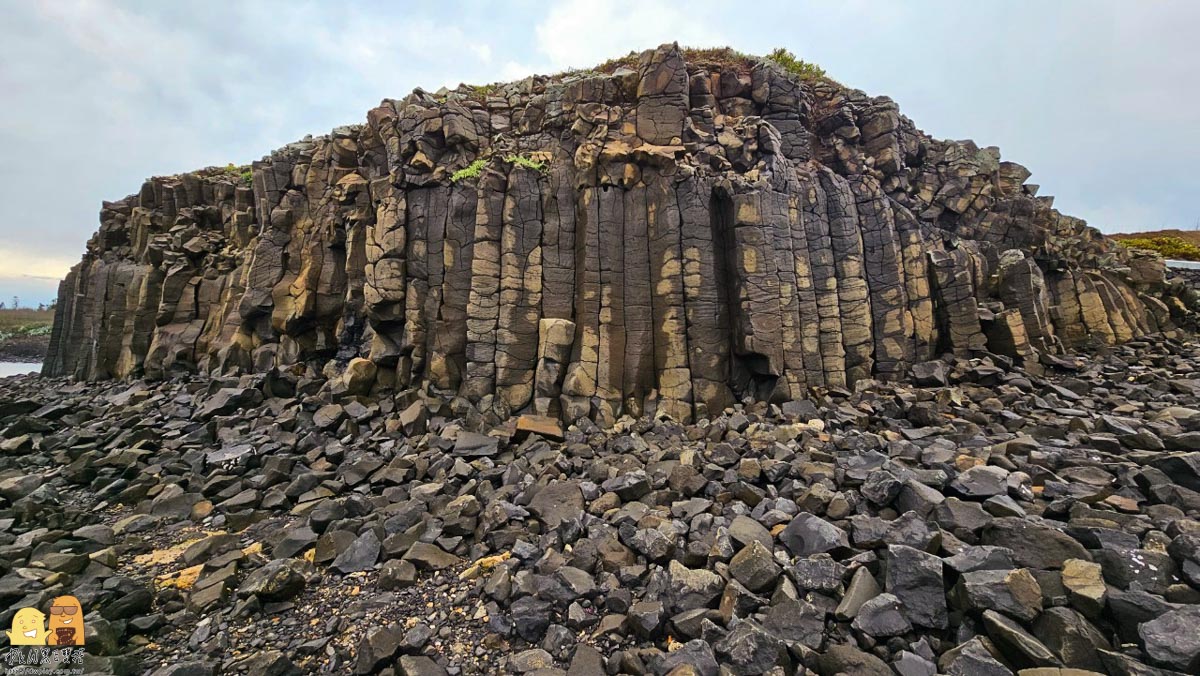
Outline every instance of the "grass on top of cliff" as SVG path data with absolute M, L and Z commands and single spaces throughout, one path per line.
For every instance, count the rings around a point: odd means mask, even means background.
M 718 66 L 722 69 L 732 68 L 743 73 L 750 71 L 756 63 L 766 60 L 771 62 L 804 81 L 823 81 L 841 86 L 838 82 L 829 77 L 824 69 L 818 65 L 799 58 L 786 48 L 776 48 L 765 56 L 760 57 L 744 53 L 727 46 L 702 48 L 685 46 L 680 48 L 683 56 L 687 62 L 703 66 Z M 611 75 L 621 68 L 638 69 L 641 51 L 632 51 L 625 55 L 610 59 L 592 68 L 571 68 L 548 76 L 553 81 L 569 76 L 605 74 Z M 501 91 L 505 83 L 492 83 L 484 85 L 460 85 L 460 91 L 465 91 L 467 98 L 479 102 L 485 101 L 488 97 Z
M 1154 251 L 1165 258 L 1175 260 L 1200 261 L 1200 231 L 1163 230 L 1147 232 L 1109 235 L 1121 245 L 1126 247 Z
M 725 67 L 731 66 L 739 70 L 748 71 L 760 60 L 768 60 L 804 80 L 823 80 L 835 83 L 820 66 L 799 58 L 786 48 L 776 48 L 764 57 L 759 57 L 741 52 L 727 46 L 721 47 L 700 48 L 687 46 L 681 48 L 684 59 L 690 63 L 719 65 Z M 632 51 L 626 55 L 608 60 L 589 71 L 598 73 L 611 74 L 622 67 L 636 70 L 639 64 L 640 52 Z M 559 75 L 588 71 L 569 70 Z
M 696 63 L 711 63 L 723 65 L 733 65 L 748 69 L 753 66 L 756 57 L 741 52 L 726 46 L 709 48 L 682 47 L 681 50 L 685 61 Z M 624 67 L 636 70 L 639 64 L 640 52 L 632 51 L 626 55 L 608 60 L 594 68 L 596 72 L 611 74 L 620 68 Z
M 54 316 L 54 309 L 10 308 L 0 309 L 0 339 L 15 336 L 30 336 L 49 335 Z
M 825 70 L 817 65 L 798 58 L 791 52 L 784 48 L 777 48 L 767 55 L 766 59 L 775 63 L 790 73 L 797 76 L 803 80 L 830 80 Z

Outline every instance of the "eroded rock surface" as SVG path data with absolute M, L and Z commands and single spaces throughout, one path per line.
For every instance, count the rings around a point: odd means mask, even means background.
M 782 401 L 873 377 L 897 378 L 936 355 L 998 353 L 1035 367 L 1040 357 L 1170 329 L 1186 309 L 1164 286 L 1162 262 L 1112 245 L 1078 219 L 1060 214 L 1026 180 L 1031 172 L 970 141 L 938 141 L 923 134 L 889 101 L 824 80 L 799 80 L 768 61 L 683 51 L 668 44 L 603 72 L 589 72 L 386 100 L 361 123 L 289 145 L 256 162 L 246 178 L 222 169 L 148 180 L 135 195 L 102 206 L 99 231 L 62 286 L 45 374 L 89 378 L 295 371 L 329 379 L 333 388 L 348 395 L 417 388 L 461 396 L 492 422 L 520 412 L 610 423 L 621 416 L 661 413 L 683 422 L 716 415 L 735 401 Z

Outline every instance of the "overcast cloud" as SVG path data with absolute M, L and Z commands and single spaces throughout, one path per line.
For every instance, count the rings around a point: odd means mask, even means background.
M 77 260 L 96 225 L 100 201 L 134 193 L 146 177 L 257 159 L 276 146 L 363 118 L 380 99 L 461 82 L 482 83 L 591 65 L 620 54 L 674 40 L 693 46 L 727 45 L 759 55 L 781 45 L 818 64 L 844 84 L 893 97 L 920 128 L 937 137 L 974 139 L 1027 166 L 1059 208 L 1108 231 L 1200 226 L 1195 162 L 1200 156 L 1200 3 L 1079 0 L 1051 2 L 828 2 L 627 1 L 374 3 L 64 0 L 0 0 L 0 142 L 6 161 L 0 163 L 0 300 L 17 294 L 32 304 L 53 298 L 56 280 Z

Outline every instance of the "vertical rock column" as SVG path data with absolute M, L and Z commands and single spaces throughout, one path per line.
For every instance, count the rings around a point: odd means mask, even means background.
M 532 397 L 538 345 L 538 322 L 542 299 L 542 222 L 539 174 L 536 170 L 514 166 L 510 174 L 504 203 L 501 239 L 499 324 L 496 336 L 496 398 L 511 412 L 516 412 L 528 404 Z
M 405 386 L 418 386 L 426 375 L 427 346 L 426 339 L 430 319 L 427 304 L 430 288 L 430 230 L 434 230 L 435 246 L 440 246 L 441 235 L 437 230 L 443 227 L 444 221 L 438 220 L 435 206 L 438 188 L 420 188 L 409 191 L 406 198 L 407 208 L 406 228 L 407 234 L 405 258 L 407 267 L 404 323 L 400 343 L 401 357 L 398 369 L 398 381 Z
M 558 318 L 547 318 L 539 320 L 538 359 L 535 378 L 533 406 L 537 415 L 558 416 L 562 413 L 560 398 L 562 382 L 575 338 L 575 324 L 569 320 Z
M 715 416 L 734 401 L 728 385 L 730 348 L 729 311 L 726 296 L 728 283 L 723 264 L 717 259 L 725 244 L 717 237 L 717 215 L 712 210 L 712 184 L 707 180 L 693 177 L 678 185 L 676 191 L 679 208 L 679 227 L 681 242 L 682 281 L 689 367 L 692 381 L 692 394 L 695 416 L 700 417 Z
M 773 230 L 779 226 L 770 222 L 775 214 L 768 212 L 763 191 L 754 191 L 731 195 L 733 219 L 727 237 L 728 269 L 732 274 L 734 295 L 730 306 L 733 344 L 732 380 L 739 393 L 758 399 L 768 399 L 784 369 L 783 347 L 781 337 L 780 281 L 777 273 Z
M 466 377 L 462 389 L 462 395 L 477 404 L 496 391 L 496 344 L 500 310 L 501 246 L 507 180 L 504 174 L 490 168 L 485 170 L 478 180 L 478 204 L 475 218 L 473 255 L 471 263 L 471 283 L 467 307 Z
M 1046 281 L 1051 300 L 1049 308 L 1050 318 L 1060 339 L 1065 347 L 1069 349 L 1080 347 L 1088 342 L 1089 334 L 1083 320 L 1079 299 L 1077 294 L 1073 272 L 1067 269 L 1049 272 L 1046 276 Z
M 818 174 L 825 193 L 830 236 L 834 260 L 838 278 L 838 303 L 842 324 L 842 337 L 846 355 L 845 362 L 846 378 L 850 383 L 872 376 L 874 362 L 872 355 L 873 339 L 873 325 L 869 286 L 865 277 L 863 247 L 856 204 L 852 191 L 846 179 L 823 167 Z
M 846 354 L 842 331 L 842 317 L 839 300 L 839 282 L 829 222 L 829 216 L 825 191 L 816 175 L 807 171 L 797 173 L 804 198 L 802 212 L 808 244 L 808 251 L 818 317 L 819 333 L 818 341 L 825 385 L 837 387 L 846 385 Z
M 958 354 L 965 354 L 986 347 L 986 340 L 982 332 L 968 253 L 961 248 L 947 251 L 937 250 L 929 252 L 935 286 L 935 295 L 938 313 L 945 328 L 946 347 Z
M 576 334 L 562 390 L 563 411 L 567 420 L 590 415 L 592 411 L 592 400 L 597 390 L 600 344 L 601 298 L 601 264 L 599 254 L 600 241 L 598 199 L 599 189 L 585 186 L 579 194 L 576 225 L 576 283 L 575 292 Z
M 368 227 L 364 281 L 364 299 L 367 315 L 374 331 L 374 336 L 370 351 L 370 359 L 381 367 L 394 368 L 401 354 L 399 342 L 403 327 L 407 269 L 405 255 L 407 247 L 407 235 L 405 226 L 406 202 L 403 191 L 396 188 L 388 177 L 376 179 L 371 189 L 376 201 L 376 214 L 374 223 Z M 273 246 L 269 250 L 275 255 Z
M 770 224 L 769 231 L 773 245 L 769 253 L 773 254 L 779 292 L 778 305 L 780 320 L 780 339 L 783 364 L 782 377 L 777 383 L 772 397 L 778 400 L 787 400 L 806 397 L 808 380 L 805 364 L 797 264 L 802 255 L 796 251 L 797 243 L 793 237 L 793 218 L 798 218 L 798 214 L 793 213 L 793 197 L 788 191 L 789 185 L 787 168 L 782 158 L 778 158 L 780 171 L 774 189 L 764 193 L 764 211 Z M 799 247 L 806 261 L 806 241 L 801 241 Z
M 919 222 L 908 209 L 892 201 L 891 207 L 901 248 L 901 255 L 908 302 L 908 313 L 912 329 L 912 358 L 918 361 L 928 360 L 934 356 L 937 344 L 937 329 L 928 264 L 929 260 L 927 253 L 934 242 L 924 236 Z
M 1018 250 L 1007 250 L 1001 255 L 997 271 L 999 295 L 1006 307 L 1019 311 L 1024 325 L 1024 330 L 1032 347 L 1042 352 L 1053 353 L 1059 351 L 1059 345 L 1050 316 L 1046 285 L 1042 272 L 1035 262 Z
M 912 357 L 912 330 L 908 296 L 901 251 L 892 211 L 875 178 L 864 176 L 850 181 L 855 197 L 863 244 L 866 278 L 868 282 L 872 320 L 875 369 L 878 376 L 893 379 L 903 376 L 907 369 L 907 363 Z
M 478 196 L 474 186 L 460 182 L 451 188 L 439 258 L 440 262 L 440 291 L 437 305 L 434 309 L 434 329 L 429 337 L 430 369 L 430 381 L 434 386 L 447 391 L 458 388 L 465 375 L 468 308 L 474 249 L 474 235 Z
M 689 91 L 686 64 L 677 46 L 664 45 L 655 50 L 642 53 L 639 67 L 639 81 L 637 91 L 636 134 L 648 144 L 665 145 L 682 136 L 684 121 L 689 115 Z
M 595 393 L 596 419 L 604 424 L 612 424 L 618 418 L 623 397 L 625 350 L 625 300 L 624 251 L 627 245 L 624 233 L 625 220 L 623 191 L 615 188 L 601 188 L 597 194 L 595 249 L 589 248 L 589 254 L 598 258 L 599 288 L 598 339 L 596 345 L 596 378 Z
M 650 275 L 648 289 L 652 305 L 653 331 L 653 370 L 659 398 L 657 410 L 678 421 L 691 422 L 693 414 L 692 376 L 687 318 L 681 213 L 672 176 L 663 175 L 646 167 L 642 173 L 646 184 L 646 216 Z
M 656 386 L 654 318 L 652 300 L 655 291 L 652 286 L 649 226 L 649 208 L 647 202 L 647 188 L 642 182 L 624 191 L 623 246 L 623 321 L 625 337 L 622 381 L 623 413 L 639 416 L 643 414 L 645 399 Z

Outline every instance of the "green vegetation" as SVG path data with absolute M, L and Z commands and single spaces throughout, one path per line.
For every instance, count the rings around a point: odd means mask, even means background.
M 470 98 L 477 101 L 482 102 L 490 95 L 498 91 L 502 83 L 490 83 L 483 85 L 466 85 L 471 91 Z
M 14 337 L 27 337 L 50 336 L 52 329 L 52 325 L 23 325 L 6 330 L 0 330 L 0 341 L 7 340 Z
M 547 169 L 547 164 L 529 157 L 520 155 L 509 155 L 503 159 L 509 163 L 518 166 L 534 170 L 540 172 L 545 172 Z
M 477 159 L 467 166 L 454 172 L 449 178 L 453 184 L 465 179 L 479 178 L 489 159 L 485 156 Z M 532 156 L 524 155 L 508 155 L 503 158 L 503 162 L 544 173 L 549 169 L 547 163 L 539 160 Z
M 481 173 L 488 161 L 484 158 L 478 158 L 469 165 L 453 173 L 450 178 L 451 182 L 456 183 L 464 179 L 471 178 L 477 178 Z
M 638 65 L 639 55 L 636 51 L 632 51 L 621 57 L 610 59 L 595 67 L 595 71 L 601 73 L 610 74 L 622 67 L 626 67 L 636 69 Z M 564 74 L 571 74 L 577 72 L 586 72 L 573 69 L 564 72 Z
M 239 166 L 229 162 L 225 167 L 216 167 L 196 172 L 203 176 L 217 176 L 224 175 L 231 179 L 239 180 L 248 186 L 252 181 L 252 170 L 250 166 L 246 165 Z
M 1200 261 L 1200 247 L 1179 237 L 1173 236 L 1156 236 L 1154 237 L 1131 237 L 1117 240 L 1120 245 L 1130 248 L 1150 250 L 1156 252 L 1165 258 L 1177 260 Z
M 791 52 L 784 48 L 777 48 L 765 57 L 780 66 L 789 72 L 805 80 L 829 79 L 824 69 L 816 65 L 798 58 Z
M 703 48 L 683 47 L 682 51 L 685 59 L 690 62 L 712 62 L 730 65 L 737 65 L 747 68 L 753 66 L 754 57 L 728 47 Z
M 0 340 L 6 340 L 13 337 L 49 336 L 51 332 L 53 322 L 54 312 L 53 308 L 45 309 L 20 308 L 16 309 L 0 309 Z

